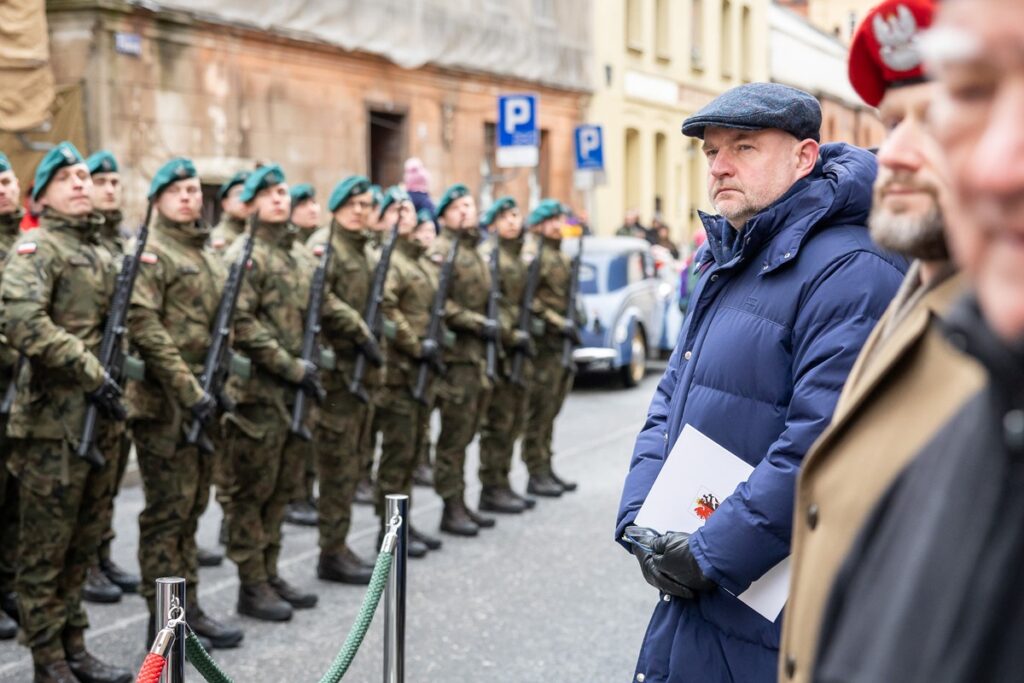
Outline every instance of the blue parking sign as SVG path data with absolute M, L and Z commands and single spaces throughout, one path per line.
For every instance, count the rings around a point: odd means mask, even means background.
M 575 142 L 576 169 L 583 171 L 597 171 L 604 170 L 602 128 L 598 125 L 586 124 L 575 127 Z
M 540 139 L 538 121 L 537 96 L 533 94 L 507 94 L 498 97 L 497 147 L 496 153 L 498 167 L 536 167 L 540 159 L 538 150 Z

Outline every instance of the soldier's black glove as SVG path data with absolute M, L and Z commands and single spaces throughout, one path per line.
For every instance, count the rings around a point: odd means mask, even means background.
M 566 319 L 561 328 L 561 334 L 571 340 L 574 345 L 578 346 L 582 345 L 582 341 L 579 329 L 574 320 L 570 319 Z
M 379 345 L 374 337 L 370 336 L 365 340 L 357 345 L 357 346 L 366 359 L 376 367 L 383 367 L 384 361 Z
M 436 372 L 443 373 L 444 367 L 442 360 L 442 355 L 440 347 L 436 341 L 430 338 L 422 340 L 420 350 L 420 359 L 430 364 Z
M 322 402 L 326 397 L 326 393 L 319 379 L 319 372 L 316 366 L 310 361 L 301 360 L 304 369 L 304 373 L 299 385 L 302 391 L 319 402 Z
M 216 400 L 205 392 L 202 397 L 197 403 L 190 407 L 191 416 L 203 425 L 208 425 L 214 419 L 218 405 Z
M 127 416 L 124 408 L 120 401 L 122 393 L 120 385 L 104 370 L 104 377 L 100 387 L 86 394 L 86 398 L 97 406 L 100 412 L 110 419 L 117 421 L 124 421 Z
M 498 321 L 492 318 L 488 318 L 484 320 L 481 330 L 480 335 L 485 341 L 497 341 L 500 336 L 500 326 Z
M 514 333 L 513 338 L 512 348 L 521 352 L 528 357 L 535 357 L 535 348 L 530 334 L 525 331 L 516 329 Z

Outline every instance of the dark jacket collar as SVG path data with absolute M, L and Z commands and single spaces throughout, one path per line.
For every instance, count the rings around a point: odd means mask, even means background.
M 104 222 L 103 216 L 97 212 L 92 212 L 83 216 L 71 216 L 63 214 L 46 207 L 40 217 L 40 228 L 55 230 L 62 230 L 76 233 L 82 238 L 94 243 L 99 243 L 99 231 Z
M 361 251 L 369 241 L 370 233 L 365 230 L 358 231 L 348 230 L 333 221 L 332 227 L 334 234 L 342 243 L 351 245 L 356 251 Z
M 0 215 L 0 234 L 11 235 L 17 235 L 20 229 L 20 223 L 25 213 L 22 208 L 18 208 L 11 213 Z
M 413 240 L 408 235 L 404 236 L 400 235 L 396 237 L 395 249 L 404 255 L 414 260 L 420 258 L 426 250 L 423 245 Z
M 171 220 L 161 214 L 157 214 L 155 225 L 158 230 L 172 239 L 180 243 L 195 247 L 203 247 L 209 236 L 209 228 L 201 221 L 196 221 L 180 223 Z

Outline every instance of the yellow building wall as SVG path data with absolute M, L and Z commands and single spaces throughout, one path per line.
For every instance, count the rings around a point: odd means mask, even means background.
M 590 221 L 597 234 L 612 234 L 622 223 L 626 210 L 638 209 L 643 224 L 648 227 L 656 215 L 669 225 L 673 240 L 687 242 L 699 223 L 696 210 L 710 208 L 705 195 L 706 164 L 697 142 L 683 136 L 680 131 L 683 120 L 726 89 L 745 82 L 767 80 L 767 0 L 599 0 L 594 3 L 594 90 L 586 120 L 603 126 L 606 184 L 593 191 Z
M 849 43 L 856 28 L 860 24 L 864 16 L 881 0 L 810 0 L 808 8 L 808 19 L 820 29 L 839 38 L 844 42 Z

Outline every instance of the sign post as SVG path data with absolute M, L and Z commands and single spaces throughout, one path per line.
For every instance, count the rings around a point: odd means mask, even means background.
M 586 193 L 587 210 L 589 223 L 593 227 L 599 225 L 595 213 L 594 191 L 596 187 L 603 185 L 606 181 L 603 150 L 603 132 L 601 126 L 592 124 L 583 124 L 574 129 L 575 164 L 574 183 L 576 188 Z

